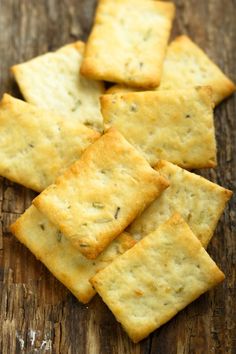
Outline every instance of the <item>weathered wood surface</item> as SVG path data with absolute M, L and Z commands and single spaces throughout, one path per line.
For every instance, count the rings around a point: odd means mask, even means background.
M 232 200 L 219 224 L 214 238 L 209 247 L 209 252 L 226 274 L 226 280 L 222 285 L 201 297 L 166 325 L 138 345 L 132 344 L 101 300 L 97 296 L 87 307 L 80 304 L 44 267 L 41 263 L 8 232 L 8 225 L 19 216 L 30 203 L 34 193 L 6 180 L 2 179 L 0 189 L 1 217 L 0 248 L 1 315 L 0 336 L 0 353 L 5 354 L 21 353 L 102 354 L 204 354 L 213 353 L 217 354 L 236 353 L 236 307 L 235 303 L 236 295 L 235 270 L 236 262 L 236 202 Z M 19 97 L 19 92 L 9 72 L 9 67 L 13 64 L 26 60 L 79 38 L 85 39 L 90 28 L 95 4 L 94 0 L 0 0 L 0 95 L 7 91 Z M 177 17 L 175 21 L 174 34 L 187 33 L 236 81 L 235 65 L 236 61 L 236 41 L 235 0 L 177 0 Z M 236 121 L 235 117 L 236 95 L 217 108 L 215 114 L 218 148 L 219 167 L 215 170 L 201 171 L 201 174 L 229 188 L 234 189 L 236 177 Z

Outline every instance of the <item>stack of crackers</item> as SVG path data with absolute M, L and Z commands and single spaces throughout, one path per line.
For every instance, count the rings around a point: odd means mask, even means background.
M 189 171 L 196 168 L 211 168 L 217 165 L 213 110 L 215 106 L 236 90 L 235 86 L 195 43 L 185 36 L 178 37 L 168 45 L 175 9 L 173 3 L 147 0 L 99 0 L 93 28 L 86 44 L 79 42 L 67 45 L 52 53 L 48 53 L 21 64 L 13 66 L 12 71 L 26 101 L 19 100 L 5 93 L 0 104 L 0 175 L 40 193 L 26 211 L 10 228 L 14 235 L 83 303 L 88 303 L 97 291 L 134 342 L 140 341 L 203 293 L 224 279 L 224 275 L 205 250 L 212 237 L 218 221 L 232 192 Z M 115 84 L 105 92 L 104 80 Z

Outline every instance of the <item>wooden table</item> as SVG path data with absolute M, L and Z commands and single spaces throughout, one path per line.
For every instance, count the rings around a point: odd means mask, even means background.
M 1 216 L 0 251 L 1 322 L 0 331 L 0 353 L 5 354 L 21 353 L 104 354 L 204 354 L 213 353 L 217 354 L 236 353 L 236 333 L 235 329 L 236 313 L 235 269 L 236 259 L 236 206 L 235 199 L 231 201 L 216 230 L 215 235 L 208 249 L 210 254 L 226 274 L 226 281 L 215 289 L 204 295 L 183 311 L 167 324 L 139 344 L 132 344 L 110 312 L 97 296 L 88 306 L 81 305 L 45 268 L 39 261 L 9 233 L 8 227 L 30 204 L 35 193 L 2 178 L 0 190 Z M 90 29 L 96 1 L 87 0 L 0 0 L 0 94 L 8 92 L 16 96 L 21 97 L 16 85 L 9 71 L 10 66 L 59 47 L 64 44 L 79 39 L 85 39 Z M 177 16 L 174 27 L 173 35 L 185 33 L 191 36 L 209 55 L 220 67 L 236 81 L 235 65 L 236 61 L 236 41 L 235 0 L 176 0 Z M 230 189 L 234 189 L 236 177 L 236 121 L 235 116 L 236 94 L 216 109 L 215 118 L 217 137 L 219 166 L 214 170 L 200 171 L 202 175 Z

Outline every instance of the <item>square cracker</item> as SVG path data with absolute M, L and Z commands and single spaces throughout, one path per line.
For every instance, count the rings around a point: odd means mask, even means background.
M 163 71 L 160 85 L 155 90 L 169 90 L 184 89 L 195 86 L 211 86 L 213 93 L 213 100 L 215 104 L 219 104 L 224 99 L 231 95 L 236 89 L 235 85 L 220 69 L 216 64 L 212 62 L 204 52 L 192 41 L 187 36 L 183 35 L 178 37 L 173 41 L 172 41 L 168 47 L 163 67 Z M 114 85 L 106 91 L 106 94 L 136 91 L 133 88 L 120 85 Z
M 160 226 L 164 222 L 169 219 L 174 212 L 178 212 L 188 224 L 197 238 L 201 241 L 202 245 L 206 248 L 212 236 L 218 221 L 224 210 L 226 204 L 232 195 L 232 192 L 193 173 L 191 173 L 173 164 L 166 161 L 160 161 L 155 168 L 163 177 L 168 179 L 170 183 L 170 187 L 145 210 L 129 227 L 129 232 L 137 239 L 142 238 Z
M 167 3 L 142 0 L 100 0 L 97 8 L 94 25 L 86 46 L 84 58 L 81 67 L 81 73 L 87 77 L 95 79 L 117 82 L 136 87 L 151 88 L 156 87 L 160 82 L 162 68 L 175 10 L 174 3 Z
M 210 257 L 182 218 L 177 214 L 139 242 L 132 248 L 94 276 L 91 280 L 94 287 L 133 341 L 138 342 L 172 318 L 177 313 L 197 298 L 203 293 L 224 279 L 224 275 Z
M 89 302 L 96 292 L 92 287 L 89 280 L 98 271 L 102 269 L 106 266 L 116 257 L 123 253 L 134 245 L 135 241 L 126 232 L 119 236 L 109 246 L 96 260 L 89 260 L 82 255 L 78 250 L 74 248 L 71 244 L 54 225 L 32 205 L 15 223 L 11 225 L 11 231 L 18 239 L 22 243 L 50 270 L 52 274 L 68 288 L 81 302 L 85 303 Z
M 186 90 L 166 91 L 132 92 L 107 95 L 101 96 L 101 108 L 104 119 L 104 122 L 107 127 L 114 126 L 123 134 L 126 139 L 140 151 L 153 167 L 157 163 L 159 159 L 164 159 L 170 161 L 188 169 L 212 167 L 216 166 L 216 148 L 213 115 L 213 109 L 211 93 L 211 89 L 207 87 L 199 87 Z
M 98 82 L 84 78 L 79 73 L 84 51 L 84 43 L 79 41 L 65 46 L 54 52 L 44 54 L 24 63 L 13 66 L 12 69 L 14 76 L 26 101 L 42 108 L 49 110 L 57 111 L 67 119 L 72 119 L 76 122 L 78 121 L 87 125 L 102 130 L 102 119 L 100 111 L 99 97 L 104 91 L 104 86 L 102 82 Z
M 77 121 L 72 121 L 52 112 L 43 110 L 35 106 L 5 94 L 0 104 L 0 175 L 34 190 L 39 192 L 55 181 L 56 177 L 75 161 L 79 159 L 84 150 L 101 135 Z
M 57 179 L 56 183 L 50 186 L 37 197 L 33 202 L 39 210 L 47 216 L 63 233 L 80 252 L 88 258 L 93 259 L 117 236 L 134 220 L 138 213 L 142 212 L 168 185 L 167 181 L 156 172 L 138 152 L 115 129 L 111 129 L 86 150 L 78 162 L 71 166 L 62 176 Z
M 213 63 L 203 51 L 193 42 L 186 36 L 183 35 L 178 37 L 169 45 L 163 69 L 163 73 L 159 90 L 170 89 L 180 89 L 198 85 L 205 86 L 203 85 L 211 86 L 213 91 L 213 101 L 217 104 L 234 92 L 236 88 L 235 84 L 228 78 L 224 74 L 217 65 Z

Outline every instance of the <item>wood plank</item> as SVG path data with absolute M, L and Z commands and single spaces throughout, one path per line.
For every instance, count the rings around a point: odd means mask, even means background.
M 0 353 L 7 354 L 19 353 L 124 354 L 139 354 L 236 353 L 236 333 L 235 329 L 236 309 L 235 305 L 236 289 L 236 258 L 235 254 L 236 244 L 235 234 L 236 224 L 236 202 L 235 197 L 230 203 L 218 226 L 214 237 L 209 247 L 209 252 L 226 274 L 226 280 L 222 285 L 201 297 L 172 320 L 139 344 L 135 345 L 129 340 L 110 312 L 97 296 L 88 306 L 80 304 L 45 268 L 39 261 L 8 232 L 8 225 L 19 216 L 30 203 L 35 193 L 1 178 L 0 183 L 1 226 L 0 231 L 0 296 L 1 300 Z M 79 39 L 85 39 L 90 29 L 96 0 L 30 0 L 0 0 L 0 95 L 7 91 L 17 97 L 21 97 L 9 70 L 10 66 L 59 47 L 64 44 Z M 176 0 L 177 14 L 173 35 L 185 33 L 191 36 L 209 55 L 228 74 L 236 81 L 235 71 L 236 53 L 236 29 L 235 14 L 236 0 L 197 0 Z M 236 95 L 217 107 L 215 114 L 218 148 L 219 167 L 215 170 L 209 170 L 198 172 L 206 177 L 231 189 L 235 189 L 236 173 L 236 144 L 235 140 L 236 124 L 235 115 Z

